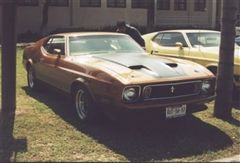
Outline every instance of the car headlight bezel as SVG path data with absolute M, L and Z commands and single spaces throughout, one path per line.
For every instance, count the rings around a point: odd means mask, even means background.
M 122 95 L 122 99 L 124 102 L 131 103 L 136 102 L 140 97 L 141 91 L 141 87 L 137 85 L 135 86 L 128 86 L 123 89 Z
M 210 93 L 212 86 L 212 81 L 210 80 L 203 80 L 201 86 L 201 92 L 202 94 L 206 94 Z

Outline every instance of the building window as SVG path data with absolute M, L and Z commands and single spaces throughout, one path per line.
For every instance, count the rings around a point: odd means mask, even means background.
M 101 7 L 101 0 L 80 0 L 80 7 Z
M 49 0 L 49 6 L 68 6 L 68 2 L 69 4 L 68 0 Z
M 194 10 L 197 11 L 205 11 L 206 9 L 206 0 L 195 0 L 194 3 Z
M 107 0 L 107 7 L 114 8 L 125 8 L 126 6 L 126 0 Z
M 168 0 L 158 0 L 157 3 L 157 9 L 160 10 L 170 10 L 170 1 Z
M 187 4 L 186 0 L 174 0 L 174 10 L 186 10 L 187 6 Z
M 17 4 L 20 6 L 38 6 L 38 0 L 20 0 L 22 1 L 17 1 Z
M 132 7 L 133 8 L 148 8 L 148 4 L 149 0 L 132 0 L 132 5 L 131 3 Z

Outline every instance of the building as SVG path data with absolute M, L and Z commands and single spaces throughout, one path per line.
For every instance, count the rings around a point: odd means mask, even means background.
M 48 17 L 48 21 L 45 32 L 47 33 L 60 28 L 80 28 L 95 29 L 110 26 L 114 26 L 117 20 L 124 20 L 131 24 L 142 26 L 147 26 L 147 14 L 148 2 L 151 0 L 49 0 Z M 166 26 L 171 28 L 188 27 L 210 28 L 214 29 L 219 26 L 221 11 L 220 12 L 221 4 L 221 0 L 154 0 L 154 26 Z M 44 4 L 47 0 L 18 0 L 16 30 L 17 34 L 25 33 L 28 31 L 35 32 L 39 32 L 42 21 L 42 12 Z M 1 11 L 0 13 L 0 22 L 1 20 Z M 239 16 L 240 18 L 240 11 Z

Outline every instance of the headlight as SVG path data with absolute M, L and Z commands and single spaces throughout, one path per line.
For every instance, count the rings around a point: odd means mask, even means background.
M 146 87 L 143 89 L 143 93 L 141 94 L 143 94 L 143 98 L 146 99 L 150 98 L 152 90 L 153 89 L 149 86 L 150 87 Z
M 201 90 L 203 94 L 205 94 L 209 93 L 209 91 L 211 87 L 211 82 L 208 80 L 206 80 L 202 82 Z
M 123 95 L 123 100 L 127 102 L 133 102 L 137 100 L 139 98 L 140 94 L 140 87 L 138 86 L 135 86 L 131 87 L 127 87 L 123 90 L 123 94 L 122 97 Z

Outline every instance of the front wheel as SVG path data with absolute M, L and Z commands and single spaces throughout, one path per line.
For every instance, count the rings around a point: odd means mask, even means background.
M 77 86 L 75 89 L 74 98 L 74 104 L 76 112 L 80 121 L 83 122 L 94 122 L 92 121 L 96 120 L 98 114 L 97 113 L 94 103 L 94 101 L 87 89 L 84 88 L 80 86 Z

